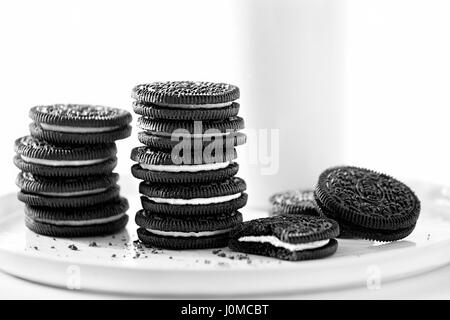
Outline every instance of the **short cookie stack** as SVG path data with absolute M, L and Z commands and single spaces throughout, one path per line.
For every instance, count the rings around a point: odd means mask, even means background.
M 244 128 L 244 120 L 238 116 L 239 105 L 236 101 L 239 97 L 239 89 L 235 86 L 222 83 L 196 82 L 186 81 L 184 82 L 158 82 L 136 86 L 132 92 L 134 112 L 140 115 L 138 125 L 143 131 L 138 134 L 139 141 L 145 145 L 132 149 L 131 159 L 137 163 L 131 168 L 133 176 L 142 181 L 139 187 L 143 209 L 136 214 L 139 239 L 144 243 L 162 248 L 175 249 L 195 249 L 221 247 L 227 246 L 231 230 L 242 221 L 242 215 L 237 211 L 247 203 L 246 185 L 244 180 L 235 176 L 240 166 L 234 161 L 237 155 L 234 147 L 246 143 L 246 135 L 238 131 Z
M 108 107 L 85 105 L 51 105 L 33 107 L 30 111 L 30 116 L 34 121 L 30 126 L 31 135 L 20 138 L 15 141 L 15 165 L 21 170 L 15 182 L 21 190 L 18 194 L 18 199 L 25 203 L 25 221 L 28 228 L 39 234 L 57 237 L 73 237 L 102 235 L 114 233 L 124 228 L 128 220 L 126 213 L 129 202 L 119 194 L 120 189 L 117 183 L 119 175 L 112 172 L 117 164 L 115 140 L 126 138 L 131 134 L 131 114 L 124 110 Z

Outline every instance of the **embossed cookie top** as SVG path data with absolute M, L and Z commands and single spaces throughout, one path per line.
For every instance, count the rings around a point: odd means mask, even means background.
M 95 145 L 71 146 L 54 145 L 40 139 L 30 136 L 25 136 L 15 141 L 15 152 L 22 156 L 38 159 L 59 160 L 85 160 L 114 157 L 117 152 L 116 146 L 112 143 Z
M 77 104 L 56 104 L 52 105 L 44 105 L 31 108 L 29 115 L 35 122 L 67 126 L 90 127 L 125 126 L 131 122 L 132 118 L 131 114 L 126 110 L 104 106 Z
M 169 82 L 155 82 L 147 84 L 141 84 L 132 89 L 132 96 L 134 99 L 148 103 L 160 104 L 189 105 L 214 104 L 231 102 L 239 98 L 240 95 L 239 88 L 231 84 L 221 83 L 185 81 L 173 81 Z
M 277 216 L 252 220 L 243 223 L 233 234 L 233 238 L 237 238 L 247 236 L 275 236 L 283 242 L 292 243 L 304 243 L 329 239 L 337 237 L 339 233 L 339 226 L 334 220 L 322 217 L 318 217 L 302 215 L 287 215 L 283 216 Z
M 366 169 L 347 166 L 330 168 L 321 174 L 318 185 L 316 189 L 316 196 L 318 200 L 326 209 L 333 216 L 344 219 L 351 222 L 363 225 L 369 224 L 374 227 L 384 227 L 388 228 L 392 227 L 407 226 L 416 220 L 420 212 L 420 201 L 411 189 L 403 183 L 385 174 L 379 173 Z

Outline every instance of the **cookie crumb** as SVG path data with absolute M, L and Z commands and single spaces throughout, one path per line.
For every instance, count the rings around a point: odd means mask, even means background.
M 74 251 L 78 251 L 78 247 L 77 247 L 73 244 L 72 244 L 68 246 L 68 248 Z
M 116 258 L 116 254 L 112 254 L 111 256 L 112 258 Z
M 89 245 L 89 247 L 98 247 L 97 243 L 95 242 L 90 242 Z
M 112 246 L 112 243 L 110 242 L 107 244 L 110 246 Z
M 226 254 L 222 252 L 218 254 L 217 255 L 217 256 L 222 257 L 226 257 Z
M 36 246 L 32 247 L 37 251 L 40 249 Z
M 55 247 L 53 246 L 49 247 L 52 249 L 55 249 Z
M 140 253 L 136 252 L 134 256 L 133 255 L 133 259 L 138 259 L 140 257 Z

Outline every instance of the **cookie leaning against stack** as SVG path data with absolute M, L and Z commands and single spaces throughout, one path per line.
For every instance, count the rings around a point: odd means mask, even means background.
M 18 199 L 25 203 L 25 221 L 28 228 L 37 233 L 57 237 L 93 236 L 114 233 L 124 228 L 128 220 L 126 213 L 128 206 L 127 199 L 120 197 L 118 182 L 119 175 L 112 172 L 117 164 L 115 140 L 125 138 L 130 135 L 131 114 L 124 110 L 106 107 L 85 105 L 52 105 L 35 107 L 30 110 L 30 117 L 35 121 L 30 126 L 31 135 L 16 139 L 14 164 L 21 170 L 15 182 L 21 190 L 18 194 Z
M 140 115 L 138 126 L 143 130 L 137 137 L 144 146 L 137 147 L 132 150 L 131 159 L 137 163 L 131 169 L 133 176 L 142 181 L 139 187 L 143 209 L 136 214 L 136 222 L 139 226 L 138 235 L 141 241 L 147 244 L 168 249 L 194 249 L 220 247 L 226 246 L 232 229 L 242 221 L 242 215 L 237 211 L 247 203 L 246 184 L 242 179 L 235 177 L 240 167 L 234 161 L 237 157 L 235 147 L 246 143 L 246 135 L 238 131 L 244 128 L 244 120 L 238 116 L 239 105 L 236 101 L 239 97 L 239 89 L 235 86 L 222 83 L 198 82 L 186 81 L 182 82 L 158 82 L 136 86 L 132 92 L 134 112 Z
M 337 221 L 341 229 L 340 238 L 352 238 L 382 241 L 394 241 L 402 239 L 409 235 L 414 229 L 420 214 L 420 202 L 416 195 L 407 185 L 388 175 L 362 168 L 350 166 L 340 166 L 327 169 L 320 176 L 315 191 L 315 198 L 324 215 Z

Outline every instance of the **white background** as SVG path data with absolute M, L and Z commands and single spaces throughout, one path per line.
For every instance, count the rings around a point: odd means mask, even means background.
M 131 109 L 130 90 L 137 83 L 161 80 L 195 79 L 239 83 L 240 58 L 245 47 L 239 46 L 240 26 L 233 18 L 243 14 L 240 9 L 242 1 L 34 1 L 0 1 L 0 151 L 0 194 L 15 190 L 14 182 L 17 171 L 12 163 L 14 140 L 28 132 L 28 109 L 34 105 L 62 102 L 101 104 Z M 450 101 L 450 2 L 443 0 L 349 0 L 341 2 L 344 25 L 340 47 L 343 53 L 341 78 L 343 103 L 342 112 L 345 116 L 345 162 L 385 171 L 394 175 L 450 183 L 450 154 L 448 143 L 450 139 L 449 113 Z M 119 173 L 129 176 L 129 154 L 131 147 L 138 144 L 135 130 L 132 137 L 119 143 Z M 328 1 L 310 0 L 320 5 Z M 241 109 L 258 107 L 244 104 Z

